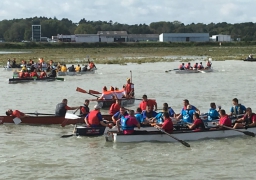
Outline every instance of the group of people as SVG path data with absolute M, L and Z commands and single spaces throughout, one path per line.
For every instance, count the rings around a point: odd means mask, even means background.
M 189 62 L 185 65 L 183 62 L 180 66 L 179 64 L 179 70 L 197 70 L 210 69 L 212 64 L 210 60 L 209 59 L 206 63 L 206 67 L 204 67 L 202 62 L 198 63 L 200 64 L 196 63 L 195 63 L 192 67 L 190 62 Z
M 132 83 L 130 78 L 127 78 L 126 85 L 125 83 L 121 89 L 120 89 L 116 87 L 111 86 L 108 90 L 106 86 L 103 87 L 101 96 L 97 99 L 100 100 L 110 100 L 114 99 L 116 100 L 116 104 L 118 104 L 121 102 L 117 101 L 123 98 L 133 98 L 135 94 L 134 93 L 134 84 Z
M 90 61 L 88 58 L 88 62 L 87 66 L 85 63 L 84 67 L 82 67 L 78 64 L 76 67 L 73 65 L 71 65 L 71 66 L 67 68 L 66 65 L 67 64 L 59 65 L 57 66 L 57 70 L 61 72 L 82 72 L 91 71 L 95 69 L 96 69 L 96 67 L 93 61 Z
M 163 104 L 162 112 L 157 112 L 157 103 L 155 100 L 147 98 L 147 95 L 143 95 L 142 100 L 138 107 L 136 112 L 133 110 L 129 110 L 124 107 L 120 107 L 119 110 L 112 113 L 111 122 L 104 122 L 100 111 L 101 107 L 99 104 L 95 105 L 93 110 L 90 111 L 89 105 L 90 101 L 86 99 L 83 106 L 73 107 L 69 107 L 67 104 L 67 99 L 63 99 L 63 101 L 56 106 L 55 115 L 64 117 L 68 109 L 69 110 L 80 109 L 80 117 L 84 118 L 84 121 L 88 127 L 93 127 L 104 126 L 109 127 L 109 123 L 115 124 L 120 132 L 120 128 L 122 128 L 124 134 L 130 134 L 137 133 L 134 131 L 134 127 L 149 126 L 154 125 L 159 128 L 161 128 L 168 133 L 172 133 L 174 128 L 174 123 L 181 123 L 186 124 L 187 128 L 195 131 L 199 131 L 206 130 L 204 122 L 201 118 L 199 109 L 189 103 L 189 100 L 185 99 L 183 101 L 183 106 L 180 113 L 176 114 L 172 108 L 166 103 Z M 247 128 L 256 126 L 256 114 L 252 112 L 251 108 L 238 103 L 238 99 L 236 98 L 232 99 L 233 104 L 228 115 L 226 111 L 219 106 L 217 110 L 216 104 L 214 102 L 210 103 L 210 108 L 207 114 L 207 121 L 212 121 L 217 120 L 216 127 L 208 130 L 225 129 L 225 126 L 229 127 L 233 127 L 234 129 L 241 128 Z M 17 110 L 12 111 L 10 108 L 5 114 L 21 118 L 29 117 L 21 112 Z M 242 117 L 237 119 L 233 124 L 229 116 L 238 116 L 242 114 Z

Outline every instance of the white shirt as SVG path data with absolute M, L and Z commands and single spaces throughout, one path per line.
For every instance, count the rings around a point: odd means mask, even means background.
M 125 92 L 114 92 L 115 96 L 116 94 L 117 99 L 122 99 L 123 96 L 125 96 Z
M 7 68 L 10 68 L 10 62 L 8 60 L 7 64 Z
M 109 94 L 105 94 L 103 93 L 100 98 L 107 99 L 113 99 L 113 95 L 111 93 Z

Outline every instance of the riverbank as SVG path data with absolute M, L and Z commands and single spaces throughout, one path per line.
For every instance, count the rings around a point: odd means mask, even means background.
M 211 57 L 214 61 L 233 60 L 241 60 L 248 56 L 249 54 L 253 54 L 255 50 L 255 45 L 250 44 L 249 46 L 237 46 L 237 44 L 234 46 L 226 46 L 222 45 L 221 47 L 215 43 L 210 45 L 193 46 L 181 45 L 180 43 L 176 43 L 177 47 L 135 47 L 131 46 L 123 47 L 97 47 L 93 48 L 89 47 L 80 47 L 74 48 L 70 47 L 66 47 L 61 48 L 56 45 L 54 47 L 14 49 L 12 48 L 4 48 L 0 50 L 10 53 L 3 54 L 2 55 L 0 51 L 0 64 L 5 64 L 8 58 L 16 58 L 18 62 L 22 60 L 27 60 L 31 59 L 36 60 L 41 57 L 48 61 L 48 60 L 52 60 L 56 62 L 60 62 L 69 64 L 72 63 L 83 63 L 87 62 L 87 57 L 94 60 L 96 64 L 116 64 L 135 63 L 158 62 L 163 62 L 180 61 L 184 62 L 188 61 L 197 60 L 204 61 Z M 158 46 L 158 43 L 150 43 Z M 22 52 L 17 54 L 17 51 Z

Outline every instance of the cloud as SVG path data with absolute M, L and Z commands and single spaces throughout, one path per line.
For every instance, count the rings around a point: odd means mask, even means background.
M 190 1 L 164 0 L 157 1 L 153 0 L 127 0 L 123 1 L 117 0 L 96 0 L 92 1 L 86 0 L 56 0 L 52 1 L 44 0 L 0 0 L 0 20 L 7 19 L 27 18 L 36 16 L 57 17 L 58 19 L 67 18 L 75 22 L 79 22 L 83 17 L 87 20 L 97 21 L 98 20 L 107 21 L 111 20 L 115 22 L 130 24 L 144 24 L 142 23 L 150 24 L 151 22 L 164 21 L 173 21 L 177 20 L 185 24 L 198 23 L 205 23 L 207 24 L 212 22 L 216 23 L 221 22 L 233 23 L 248 22 L 255 22 L 256 18 L 253 9 L 256 5 L 256 0 L 188 0 Z

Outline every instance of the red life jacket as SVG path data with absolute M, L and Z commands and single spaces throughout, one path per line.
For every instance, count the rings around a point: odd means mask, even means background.
M 112 115 L 113 115 L 119 111 L 120 109 L 120 105 L 115 103 L 113 103 L 110 108 L 109 110 L 109 114 Z
M 100 125 L 100 122 L 97 116 L 97 114 L 100 112 L 97 110 L 93 110 L 89 113 L 88 117 L 88 121 L 89 125 Z
M 18 78 L 23 78 L 24 77 L 24 73 L 23 72 L 19 72 L 18 76 L 20 77 Z
M 45 78 L 47 76 L 45 72 L 41 72 L 40 74 L 40 78 Z
M 31 75 L 27 72 L 24 72 L 23 78 L 24 77 L 25 78 L 29 78 L 30 76 Z
M 180 69 L 184 68 L 183 65 L 180 65 L 179 67 Z
M 198 68 L 198 65 L 196 64 L 192 67 L 197 68 Z
M 31 72 L 30 75 L 32 77 L 38 77 L 38 74 L 35 72 Z
M 132 83 L 128 83 L 127 82 L 126 87 L 125 89 L 127 94 L 131 94 L 130 93 L 132 89 L 131 85 L 132 87 Z

